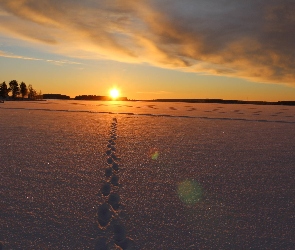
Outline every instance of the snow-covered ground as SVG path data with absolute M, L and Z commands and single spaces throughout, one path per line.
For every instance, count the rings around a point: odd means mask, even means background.
M 117 102 L 61 101 L 52 100 L 39 102 L 6 102 L 0 105 L 0 239 L 4 249 L 117 249 L 164 249 L 295 249 L 295 244 L 295 186 L 294 182 L 295 172 L 295 106 L 272 106 L 141 102 Z

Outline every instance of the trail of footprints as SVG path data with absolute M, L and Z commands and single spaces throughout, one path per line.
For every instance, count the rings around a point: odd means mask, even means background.
M 107 154 L 107 161 L 106 159 L 107 166 L 105 170 L 105 182 L 101 185 L 100 194 L 99 194 L 103 199 L 103 203 L 98 207 L 97 216 L 98 225 L 101 232 L 103 236 L 97 238 L 95 245 L 95 250 L 110 250 L 115 249 L 132 250 L 136 249 L 135 244 L 132 239 L 128 238 L 126 234 L 125 226 L 121 223 L 120 218 L 121 206 L 120 196 L 118 192 L 121 185 L 119 181 L 120 159 L 116 154 L 117 125 L 117 119 L 113 118 L 110 131 L 110 138 L 107 145 L 106 156 Z

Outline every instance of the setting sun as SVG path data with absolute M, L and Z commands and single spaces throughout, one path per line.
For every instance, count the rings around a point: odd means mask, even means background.
M 113 99 L 115 99 L 119 97 L 119 90 L 115 88 L 114 88 L 110 90 L 110 97 Z

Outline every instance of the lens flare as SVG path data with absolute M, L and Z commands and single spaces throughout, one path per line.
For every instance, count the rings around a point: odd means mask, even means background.
M 159 156 L 159 151 L 155 148 L 154 148 L 150 150 L 149 154 L 151 159 L 153 160 L 157 160 Z
M 178 184 L 177 188 L 177 192 L 179 197 L 182 202 L 186 204 L 193 205 L 200 201 L 202 198 L 202 189 L 201 187 L 196 181 L 192 180 L 186 180 Z

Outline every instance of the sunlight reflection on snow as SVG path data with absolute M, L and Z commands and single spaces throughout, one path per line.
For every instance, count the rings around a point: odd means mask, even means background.
M 177 188 L 177 192 L 180 199 L 183 203 L 187 204 L 192 205 L 200 201 L 202 197 L 202 189 L 200 185 L 197 182 L 193 180 L 186 180 L 178 184 Z

